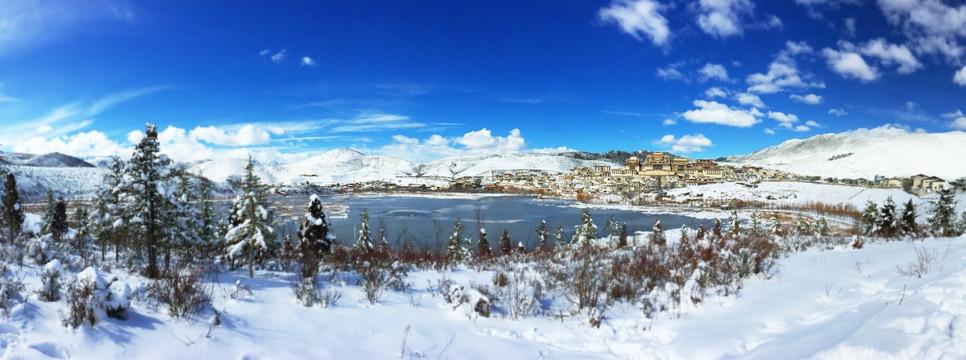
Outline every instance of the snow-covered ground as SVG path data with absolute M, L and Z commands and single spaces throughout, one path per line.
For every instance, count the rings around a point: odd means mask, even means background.
M 148 301 L 134 301 L 127 320 L 109 319 L 94 326 L 71 330 L 62 327 L 57 315 L 64 303 L 39 301 L 35 293 L 25 304 L 14 305 L 11 318 L 0 321 L 0 359 L 92 358 L 105 359 L 155 358 L 316 359 L 356 358 L 365 359 L 425 358 L 456 359 L 560 359 L 639 358 L 684 359 L 731 358 L 937 359 L 966 357 L 966 237 L 868 244 L 862 250 L 844 246 L 829 249 L 816 248 L 784 258 L 770 276 L 747 279 L 738 297 L 710 295 L 692 311 L 661 313 L 649 320 L 634 303 L 609 307 L 599 328 L 591 327 L 584 317 L 557 319 L 547 316 L 530 316 L 515 320 L 497 317 L 482 318 L 463 307 L 455 309 L 431 289 L 442 277 L 466 286 L 491 282 L 493 272 L 462 269 L 444 272 L 424 271 L 410 273 L 411 291 L 405 292 L 388 291 L 375 306 L 367 303 L 353 276 L 340 272 L 331 286 L 343 295 L 332 308 L 304 307 L 295 302 L 288 273 L 261 271 L 251 280 L 244 271 L 219 274 L 214 286 L 214 308 L 221 312 L 221 325 L 211 326 L 212 311 L 191 320 L 172 320 Z M 902 275 L 897 269 L 917 264 L 916 249 L 932 256 L 931 264 L 921 277 Z M 24 266 L 28 291 L 39 288 L 38 266 Z M 136 289 L 143 288 L 147 281 L 121 272 L 113 273 Z M 252 295 L 230 296 L 236 281 L 251 288 Z

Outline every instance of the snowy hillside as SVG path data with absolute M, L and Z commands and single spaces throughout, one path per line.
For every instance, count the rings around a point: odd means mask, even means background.
M 78 158 L 56 152 L 39 155 L 19 153 L 10 153 L 0 152 L 0 164 L 41 167 L 82 167 L 91 168 L 95 166 Z
M 533 170 L 538 170 L 550 172 L 566 172 L 575 167 L 585 167 L 592 168 L 596 165 L 605 165 L 617 168 L 617 164 L 602 160 L 583 160 L 556 154 L 526 153 L 513 153 L 509 154 L 498 154 L 474 156 L 463 156 L 443 158 L 429 163 L 421 167 L 421 171 L 430 176 L 456 177 L 467 176 L 485 175 L 492 171 Z
M 966 158 L 966 132 L 930 133 L 913 133 L 887 127 L 868 130 L 861 130 L 838 134 L 824 134 L 805 139 L 792 139 L 781 144 L 760 150 L 748 155 L 729 157 L 728 162 L 760 166 L 793 172 L 805 175 L 872 179 L 875 175 L 894 176 L 909 176 L 919 174 L 933 175 L 949 180 L 966 176 L 966 162 L 960 161 Z
M 257 174 L 266 182 L 280 184 L 295 184 L 307 182 L 321 184 L 364 182 L 375 180 L 410 182 L 416 176 L 423 176 L 431 179 L 439 177 L 447 178 L 467 176 L 485 175 L 492 171 L 537 170 L 553 172 L 566 172 L 573 167 L 592 167 L 596 165 L 618 166 L 615 164 L 600 160 L 581 160 L 566 156 L 553 154 L 521 153 L 490 155 L 450 157 L 437 160 L 427 164 L 419 164 L 389 156 L 367 156 L 354 149 L 343 148 L 330 151 L 320 155 L 294 163 L 279 165 L 257 165 Z M 215 181 L 223 181 L 233 175 L 242 175 L 247 160 L 237 159 L 211 160 L 191 167 L 191 169 Z

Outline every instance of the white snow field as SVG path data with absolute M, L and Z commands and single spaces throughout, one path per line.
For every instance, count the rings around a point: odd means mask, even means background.
M 173 319 L 145 298 L 134 299 L 126 320 L 106 319 L 92 328 L 67 329 L 60 324 L 58 313 L 65 305 L 61 302 L 43 302 L 33 293 L 25 303 L 13 306 L 10 318 L 0 321 L 0 358 L 7 359 L 415 359 L 708 359 L 731 358 L 781 359 L 949 359 L 966 357 L 966 237 L 866 244 L 861 250 L 842 245 L 831 249 L 815 248 L 783 258 L 769 276 L 748 278 L 738 296 L 723 297 L 711 294 L 690 310 L 658 313 L 654 319 L 646 319 L 638 305 L 626 304 L 609 307 L 599 328 L 590 326 L 585 315 L 558 319 L 548 315 L 528 316 L 515 320 L 499 317 L 481 318 L 465 306 L 455 309 L 429 288 L 445 277 L 467 288 L 492 281 L 493 273 L 462 268 L 447 272 L 421 271 L 410 273 L 411 290 L 406 293 L 388 290 L 376 305 L 368 304 L 354 277 L 340 272 L 331 286 L 343 296 L 331 308 L 305 307 L 297 303 L 290 288 L 290 273 L 260 271 L 250 280 L 245 270 L 219 274 L 213 289 L 215 309 L 221 312 L 221 325 L 211 326 L 211 310 L 191 320 Z M 27 265 L 20 271 L 30 293 L 39 287 L 40 265 Z M 148 281 L 116 270 L 113 274 L 141 292 Z M 236 280 L 252 289 L 251 295 L 230 296 Z M 922 264 L 921 277 L 904 275 L 896 269 Z M 917 261 L 917 250 L 924 254 L 925 262 Z

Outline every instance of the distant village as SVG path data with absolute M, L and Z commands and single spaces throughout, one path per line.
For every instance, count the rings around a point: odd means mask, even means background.
M 348 192 L 386 190 L 471 191 L 531 193 L 573 198 L 606 194 L 638 194 L 644 192 L 657 192 L 668 189 L 725 182 L 739 182 L 750 186 L 763 181 L 792 181 L 892 188 L 902 188 L 911 193 L 922 195 L 931 193 L 941 188 L 945 181 L 940 178 L 921 174 L 906 178 L 877 176 L 873 179 L 826 178 L 815 176 L 808 176 L 754 166 L 722 165 L 711 159 L 692 159 L 663 152 L 654 152 L 641 159 L 632 155 L 619 169 L 608 166 L 576 167 L 565 173 L 520 169 L 515 170 L 493 171 L 483 175 L 441 179 L 421 183 L 417 178 L 405 185 L 382 181 L 335 185 L 336 190 Z

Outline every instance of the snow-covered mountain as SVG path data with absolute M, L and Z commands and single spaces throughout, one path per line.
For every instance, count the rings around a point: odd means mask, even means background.
M 581 160 L 561 154 L 518 153 L 447 157 L 423 165 L 391 156 L 367 156 L 356 150 L 342 147 L 317 156 L 293 163 L 281 165 L 256 165 L 256 172 L 265 182 L 277 184 L 299 184 L 307 182 L 317 184 L 325 184 L 363 182 L 375 180 L 410 182 L 431 179 L 484 175 L 494 172 L 521 170 L 539 170 L 551 172 L 565 172 L 574 167 L 592 167 L 596 165 L 618 166 L 616 164 L 602 160 Z M 193 166 L 191 170 L 215 181 L 224 181 L 232 176 L 243 174 L 247 160 L 235 159 L 221 159 L 204 162 Z
M 57 167 L 59 168 L 68 167 L 94 168 L 95 166 L 81 159 L 55 152 L 39 155 L 20 153 L 10 153 L 0 152 L 0 164 L 9 165 L 29 166 L 38 167 Z
M 18 185 L 22 196 L 27 199 L 37 199 L 45 196 L 48 189 L 60 195 L 75 196 L 88 196 L 94 192 L 103 179 L 106 170 L 98 168 L 80 159 L 59 153 L 51 153 L 39 155 L 29 154 L 0 152 L 0 164 L 8 171 L 16 176 Z
M 804 139 L 790 139 L 779 145 L 766 148 L 747 155 L 729 157 L 727 162 L 760 166 L 793 172 L 806 175 L 872 179 L 875 175 L 892 176 L 909 176 L 919 174 L 936 176 L 949 180 L 966 176 L 966 132 L 959 131 L 943 133 L 915 133 L 888 127 L 869 130 L 860 130 L 837 134 L 823 134 Z

